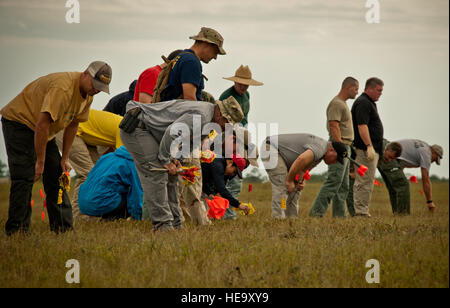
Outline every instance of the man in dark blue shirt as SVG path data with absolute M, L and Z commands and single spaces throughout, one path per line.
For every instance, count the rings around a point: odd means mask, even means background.
M 129 91 L 123 92 L 115 96 L 109 100 L 108 104 L 104 107 L 103 111 L 107 111 L 116 114 L 123 116 L 125 115 L 126 111 L 126 104 L 131 100 L 133 100 L 137 80 L 135 80 L 130 84 L 129 89 Z
M 200 62 L 208 63 L 213 59 L 217 59 L 217 54 L 225 55 L 226 53 L 223 47 L 223 37 L 216 31 L 210 28 L 202 27 L 198 34 L 189 38 L 196 41 L 190 49 L 185 49 L 183 53 L 177 57 L 169 76 L 168 83 L 161 93 L 161 101 L 166 101 L 179 98 L 187 100 L 201 101 L 201 93 L 204 87 L 204 82 L 202 72 L 202 66 Z
M 231 207 L 238 208 L 248 213 L 249 209 L 248 206 L 242 204 L 236 199 L 232 195 L 226 187 L 226 182 L 230 179 L 237 175 L 240 178 L 242 178 L 242 172 L 247 166 L 246 160 L 238 156 L 234 155 L 230 158 L 215 158 L 213 162 L 209 163 L 201 163 L 203 182 L 203 193 L 209 196 L 218 194 L 229 201 Z

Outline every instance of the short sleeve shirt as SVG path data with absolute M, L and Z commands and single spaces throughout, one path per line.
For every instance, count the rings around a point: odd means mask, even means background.
M 416 167 L 424 168 L 430 171 L 432 156 L 430 146 L 426 143 L 422 141 L 415 139 L 406 139 L 402 140 L 396 141 L 402 145 L 402 154 L 398 159 L 399 163 L 402 168 L 418 168 Z
M 135 101 L 139 101 L 139 95 L 142 91 L 143 92 L 151 96 L 153 96 L 154 88 L 156 84 L 159 75 L 162 69 L 159 65 L 146 69 L 139 77 L 136 86 L 134 94 L 134 99 Z
M 176 61 L 169 76 L 168 82 L 165 88 L 162 93 L 164 101 L 166 101 L 179 98 L 183 93 L 182 84 L 188 83 L 193 84 L 196 88 L 196 97 L 199 102 L 201 99 L 201 93 L 204 87 L 204 82 L 202 72 L 202 66 L 199 59 L 197 57 L 193 52 L 194 51 L 188 49 L 175 58 Z
M 345 101 L 336 96 L 329 104 L 327 108 L 327 129 L 329 133 L 331 139 L 331 134 L 330 130 L 329 121 L 335 121 L 339 122 L 339 128 L 341 133 L 341 137 L 344 144 L 351 145 L 354 138 L 354 132 L 353 127 L 352 116 L 350 110 L 347 105 Z
M 383 153 L 382 152 L 383 144 L 383 126 L 380 118 L 378 112 L 376 104 L 370 98 L 365 92 L 356 99 L 353 105 L 351 110 L 353 123 L 354 135 L 354 146 L 358 149 L 365 150 L 367 149 L 366 145 L 359 134 L 358 125 L 367 125 L 374 150 L 379 154 Z
M 273 138 L 271 145 L 275 147 L 285 162 L 288 169 L 290 169 L 292 165 L 299 156 L 309 149 L 313 152 L 314 156 L 314 160 L 309 167 L 310 170 L 315 166 L 321 162 L 326 153 L 328 149 L 328 141 L 310 134 L 282 134 L 277 136 L 278 140 L 276 142 Z M 270 137 L 266 138 L 266 143 L 270 143 Z
M 244 114 L 244 118 L 241 123 L 245 127 L 248 123 L 248 115 L 250 108 L 250 95 L 248 91 L 246 91 L 243 95 L 239 95 L 235 90 L 234 86 L 233 86 L 223 92 L 219 99 L 219 100 L 223 100 L 229 98 L 227 97 L 233 96 L 237 101 L 241 107 L 242 110 Z
M 123 117 L 109 112 L 91 109 L 89 115 L 88 121 L 79 124 L 77 135 L 81 137 L 85 143 L 94 146 L 101 146 L 117 148 L 123 145 L 120 136 L 120 130 L 119 125 Z
M 0 112 L 6 119 L 24 124 L 34 131 L 41 112 L 45 112 L 49 113 L 53 121 L 50 125 L 49 130 L 48 140 L 53 139 L 57 133 L 65 128 L 74 120 L 81 122 L 87 121 L 89 117 L 89 109 L 93 100 L 93 96 L 82 97 L 79 88 L 79 80 L 82 73 L 76 72 L 63 72 L 50 74 L 37 79 L 25 87 L 22 92 L 3 108 Z

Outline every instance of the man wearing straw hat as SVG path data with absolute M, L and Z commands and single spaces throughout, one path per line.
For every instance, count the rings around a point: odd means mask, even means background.
M 237 100 L 240 105 L 242 109 L 244 114 L 244 118 L 241 124 L 245 127 L 248 123 L 248 115 L 250 108 L 250 95 L 248 91 L 249 86 L 260 86 L 264 83 L 252 79 L 252 74 L 250 69 L 248 66 L 241 65 L 236 71 L 234 76 L 230 77 L 224 77 L 224 79 L 229 80 L 234 82 L 234 85 L 222 93 L 219 99 L 221 100 L 226 98 L 232 96 Z M 241 191 L 242 185 L 242 179 L 235 177 L 227 182 L 227 189 L 232 193 L 233 197 L 237 199 Z M 236 219 L 237 216 L 235 211 L 230 210 L 232 209 L 227 209 L 224 218 L 227 219 Z

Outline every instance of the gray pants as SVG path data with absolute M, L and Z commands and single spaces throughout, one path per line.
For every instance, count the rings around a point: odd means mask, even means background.
M 120 136 L 122 141 L 134 160 L 140 179 L 144 194 L 144 205 L 148 207 L 148 211 L 154 228 L 154 230 L 163 230 L 181 227 L 181 219 L 178 201 L 178 175 L 170 176 L 168 172 L 156 171 L 151 171 L 152 168 L 164 168 L 158 158 L 159 148 L 159 144 L 151 134 L 146 130 L 136 128 L 134 132 L 130 134 L 120 131 Z
M 297 218 L 299 209 L 298 204 L 300 193 L 299 191 L 295 190 L 291 193 L 287 195 L 287 189 L 285 185 L 286 178 L 288 174 L 289 170 L 287 168 L 286 164 L 281 156 L 277 153 L 278 157 L 276 167 L 271 169 L 266 169 L 272 186 L 272 218 L 283 219 L 289 217 Z M 283 197 L 286 201 L 286 210 L 281 209 L 281 204 Z M 276 155 L 275 152 L 278 153 L 278 152 L 274 147 L 270 147 L 271 155 Z M 263 164 L 265 161 L 263 158 Z
M 375 152 L 375 157 L 373 161 L 368 161 L 366 152 L 360 149 L 356 149 L 356 162 L 361 165 L 365 165 L 368 169 L 365 175 L 362 178 L 357 172 L 356 175 L 354 187 L 354 207 L 356 215 L 365 216 L 370 216 L 369 210 L 369 206 L 373 189 L 378 160 L 379 160 L 379 154 Z

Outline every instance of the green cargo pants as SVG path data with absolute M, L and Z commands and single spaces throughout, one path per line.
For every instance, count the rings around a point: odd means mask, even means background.
M 397 160 L 389 162 L 384 161 L 384 159 L 380 159 L 378 166 L 378 169 L 383 179 L 388 190 L 391 204 L 392 210 L 395 215 L 410 215 L 410 190 L 409 183 L 404 173 Z

